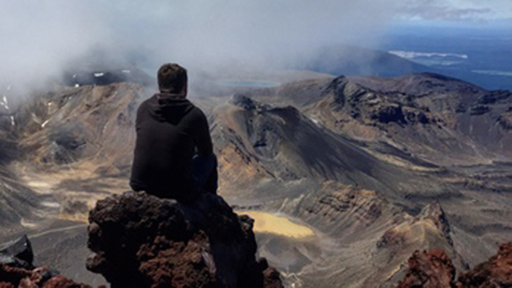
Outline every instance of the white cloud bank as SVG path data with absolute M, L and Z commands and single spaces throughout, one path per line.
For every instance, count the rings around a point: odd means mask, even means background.
M 325 45 L 350 41 L 355 38 L 366 40 L 379 40 L 376 36 L 391 22 L 397 18 L 443 19 L 454 20 L 495 14 L 510 10 L 510 0 L 498 0 L 482 2 L 470 0 L 454 0 L 450 2 L 437 0 L 325 0 L 321 1 L 305 0 L 191 0 L 187 1 L 169 0 L 130 1 L 126 0 L 0 0 L 0 84 L 13 83 L 19 87 L 31 87 L 35 84 L 42 84 L 47 77 L 59 75 L 69 61 L 93 51 L 102 51 L 107 58 L 135 58 L 153 64 L 174 61 L 192 68 L 214 66 L 220 63 L 238 63 L 263 66 L 276 63 L 283 59 L 291 59 L 305 51 Z

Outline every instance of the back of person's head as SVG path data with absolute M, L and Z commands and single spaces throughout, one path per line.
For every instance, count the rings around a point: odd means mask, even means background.
M 158 72 L 158 80 L 159 90 L 163 93 L 169 93 L 173 94 L 186 93 L 186 87 L 188 79 L 186 69 L 177 64 L 173 63 L 168 63 L 161 66 Z

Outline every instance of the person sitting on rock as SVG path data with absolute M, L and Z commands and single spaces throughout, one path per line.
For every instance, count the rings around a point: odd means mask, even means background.
M 216 193 L 217 187 L 217 161 L 215 157 L 207 119 L 204 113 L 187 99 L 188 83 L 187 70 L 177 64 L 165 64 L 158 70 L 158 83 L 160 92 L 143 102 L 138 108 L 136 119 L 136 143 L 130 181 L 131 188 L 135 191 L 143 191 L 162 198 L 171 198 L 183 202 L 191 202 L 202 192 Z

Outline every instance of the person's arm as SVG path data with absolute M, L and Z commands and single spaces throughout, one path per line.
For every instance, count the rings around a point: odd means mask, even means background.
M 195 140 L 195 144 L 197 148 L 197 153 L 202 157 L 206 157 L 210 156 L 213 152 L 213 147 L 211 138 L 209 128 L 208 122 L 206 117 L 202 111 L 198 109 L 197 123 L 195 128 L 196 134 Z

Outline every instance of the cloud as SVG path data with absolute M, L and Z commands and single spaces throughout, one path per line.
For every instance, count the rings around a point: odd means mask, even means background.
M 397 11 L 397 17 L 404 19 L 432 20 L 451 21 L 460 21 L 479 22 L 507 16 L 512 12 L 512 2 L 505 0 L 492 0 L 488 1 L 472 0 L 410 0 L 408 1 L 403 1 L 400 7 Z
M 466 20 L 477 21 L 484 20 L 486 15 L 488 15 L 492 10 L 488 8 L 484 8 L 476 9 L 474 8 L 458 9 L 446 6 L 435 6 L 426 8 L 419 6 L 411 6 L 409 7 L 404 7 L 402 10 L 403 15 L 407 18 L 415 19 L 428 20 L 458 21 L 468 21 Z
M 0 0 L 1 5 L 0 16 L 0 85 L 14 84 L 18 88 L 38 88 L 45 85 L 47 78 L 58 77 L 70 62 L 85 55 L 103 55 L 102 60 L 121 61 L 128 60 L 153 72 L 162 63 L 171 61 L 181 63 L 191 71 L 214 67 L 253 66 L 278 68 L 301 57 L 306 52 L 323 46 L 346 42 L 357 45 L 363 42 L 377 41 L 389 23 L 399 18 L 408 18 L 461 20 L 494 13 L 496 9 L 490 1 L 483 3 L 471 0 L 395 0 L 325 0 L 321 1 L 305 0 L 265 0 L 251 1 L 229 0 L 150 0 L 144 1 L 122 0 L 15 0 Z M 494 0 L 504 7 L 510 7 L 507 0 Z
M 46 78 L 58 76 L 70 61 L 82 56 L 101 52 L 106 58 L 121 59 L 126 58 L 152 68 L 164 62 L 173 61 L 198 69 L 218 65 L 259 65 L 264 67 L 309 49 L 332 43 L 347 42 L 351 39 L 383 28 L 387 22 L 392 20 L 392 6 L 384 0 L 327 0 L 323 1 L 301 0 L 268 0 L 250 1 L 228 0 L 193 0 L 189 1 L 165 0 L 132 1 L 122 0 L 53 0 L 49 1 L 33 0 L 0 0 L 2 7 L 0 11 L 0 37 L 2 41 L 0 48 L 0 83 L 14 82 L 18 87 L 32 87 L 38 84 L 43 85 Z

